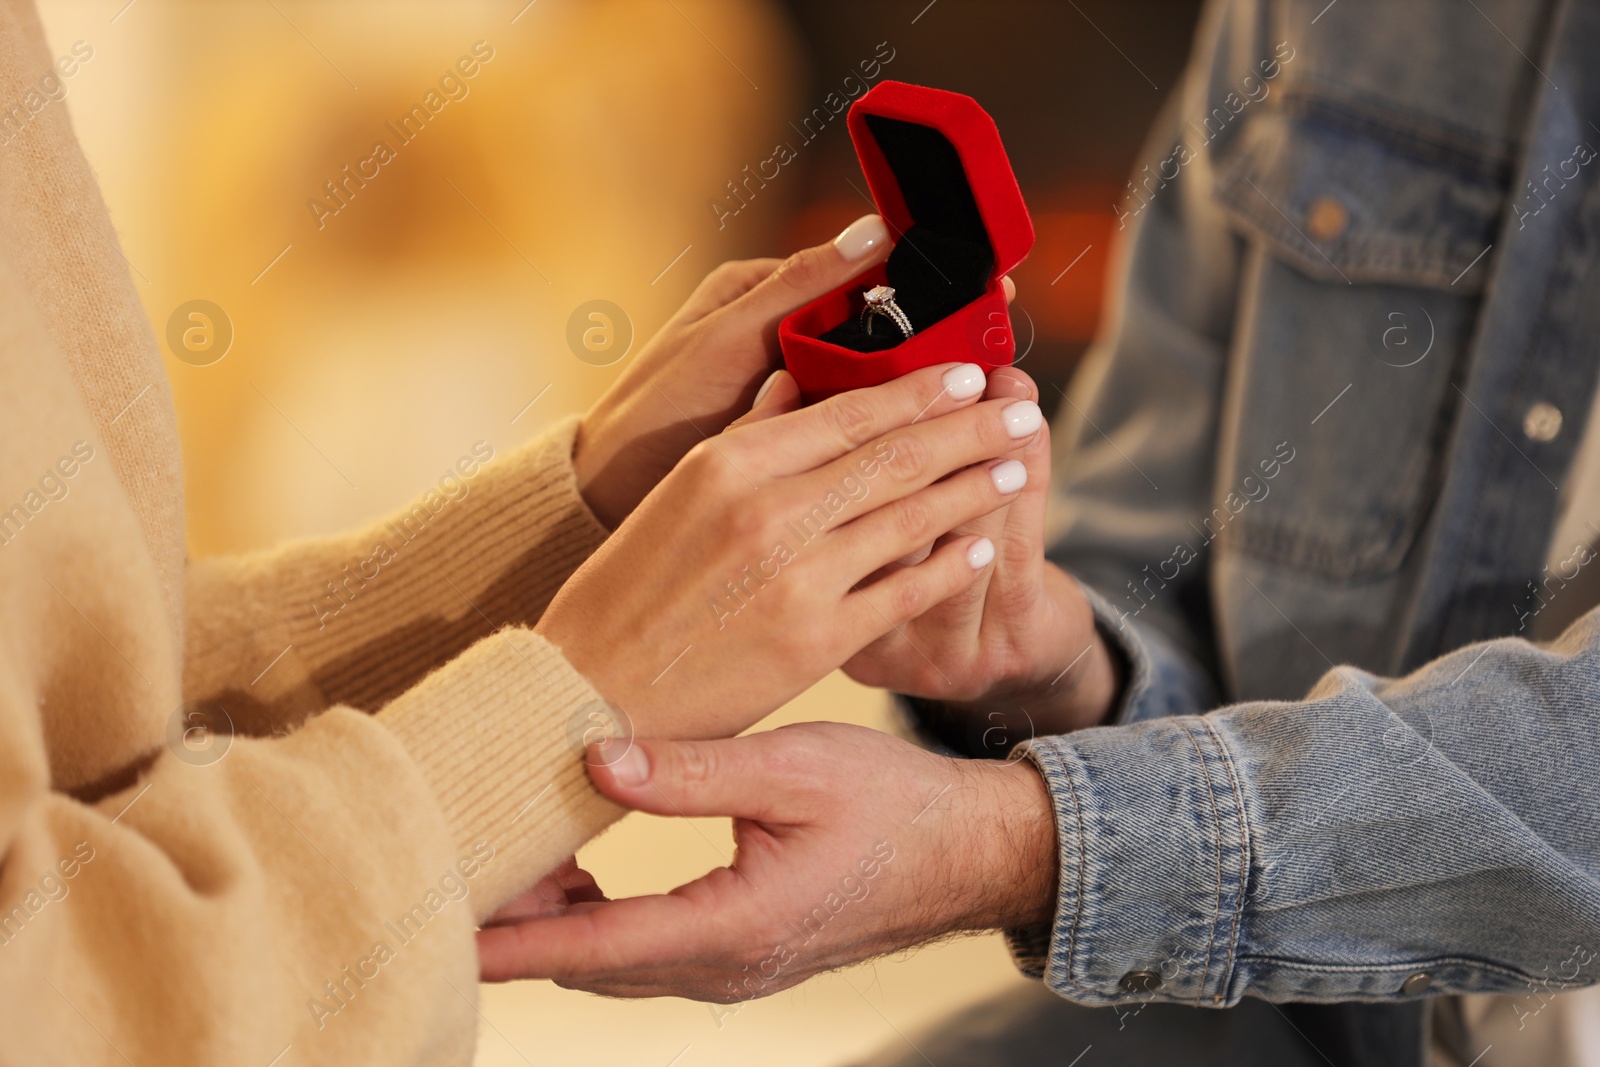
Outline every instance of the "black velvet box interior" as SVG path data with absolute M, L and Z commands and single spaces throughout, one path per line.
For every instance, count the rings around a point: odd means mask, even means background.
M 914 224 L 901 235 L 885 265 L 887 284 L 895 288 L 895 301 L 919 333 L 983 295 L 995 266 L 995 253 L 957 150 L 942 133 L 926 125 L 869 114 L 865 119 L 897 181 Z M 853 315 L 820 339 L 854 351 L 869 352 L 891 348 L 905 340 L 898 327 L 885 315 L 873 315 L 872 334 L 868 336 L 860 315 L 863 302 L 859 294 L 852 299 Z

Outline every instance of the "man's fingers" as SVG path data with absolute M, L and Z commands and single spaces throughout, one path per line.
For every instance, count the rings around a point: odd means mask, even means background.
M 861 647 L 922 614 L 942 601 L 968 587 L 993 561 L 996 547 L 989 538 L 962 536 L 938 547 L 927 560 L 915 566 L 896 569 L 868 587 L 849 594 L 844 601 L 842 617 L 862 636 Z
M 886 257 L 891 248 L 890 233 L 881 216 L 871 214 L 856 220 L 831 242 L 802 250 L 789 257 L 738 301 L 738 313 L 764 324 L 774 324 L 784 316 L 846 283 Z
M 846 582 L 852 585 L 865 576 L 918 550 L 920 546 L 929 546 L 929 552 L 906 565 L 916 566 L 929 557 L 934 540 L 1009 503 L 1028 483 L 1028 470 L 1021 461 L 1009 459 L 965 469 L 916 493 L 870 512 L 845 526 L 835 534 Z
M 484 928 L 477 935 L 481 979 L 490 982 L 530 978 L 588 980 L 683 960 L 695 952 L 692 942 L 705 935 L 695 903 L 680 895 L 654 895 L 581 906 L 559 916 L 532 919 L 519 925 Z
M 584 986 L 627 982 L 631 971 L 678 967 L 727 958 L 730 942 L 740 942 L 760 919 L 760 902 L 748 877 L 730 867 L 720 867 L 664 895 L 649 895 L 574 906 L 563 915 L 532 919 L 517 926 L 488 928 L 478 931 L 480 968 L 484 981 L 502 981 L 517 978 L 548 978 Z
M 1004 367 L 990 371 L 984 399 L 1003 399 L 1008 398 L 1038 401 L 1039 392 L 1036 384 L 1030 376 L 1016 367 Z
M 810 810 L 803 781 L 791 771 L 792 760 L 783 747 L 770 741 L 777 732 L 720 740 L 614 739 L 592 749 L 588 762 L 589 775 L 600 792 L 631 809 L 667 816 L 721 816 L 778 822 L 804 817 Z
M 1046 424 L 1014 460 L 1025 468 L 1027 484 L 1011 503 L 1006 513 L 1004 528 L 996 541 L 1002 561 L 988 595 L 999 598 L 1002 607 L 1031 603 L 1031 598 L 1043 595 L 1044 537 L 1049 497 L 1051 449 L 1049 428 Z

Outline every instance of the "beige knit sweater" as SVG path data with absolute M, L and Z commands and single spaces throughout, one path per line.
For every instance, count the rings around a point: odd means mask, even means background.
M 33 111 L 0 152 L 0 1064 L 202 1065 L 469 1063 L 477 1030 L 474 925 L 614 819 L 620 812 L 592 790 L 569 740 L 569 721 L 598 696 L 553 648 L 526 629 L 568 574 L 605 537 L 573 487 L 570 422 L 526 448 L 476 465 L 452 500 L 434 492 L 415 510 L 362 531 L 243 558 L 185 561 L 179 443 L 160 356 L 63 103 Z M 0 106 L 23 100 L 53 64 L 30 0 L 0 0 Z

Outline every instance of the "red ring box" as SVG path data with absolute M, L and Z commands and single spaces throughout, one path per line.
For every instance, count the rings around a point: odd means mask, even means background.
M 1010 365 L 1016 348 L 1001 279 L 1021 262 L 1034 243 L 1034 229 L 993 119 L 969 96 L 895 81 L 882 81 L 853 104 L 847 118 L 849 131 L 874 201 L 897 243 L 887 260 L 847 284 L 786 316 L 779 326 L 780 348 L 807 404 L 843 391 L 880 384 L 922 367 L 956 361 L 975 362 L 989 369 Z M 892 286 L 915 331 L 908 340 L 886 316 L 873 316 L 870 336 L 862 323 L 863 292 L 881 283 Z

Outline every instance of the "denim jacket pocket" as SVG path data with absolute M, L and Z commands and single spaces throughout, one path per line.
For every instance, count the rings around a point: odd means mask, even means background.
M 1248 244 L 1230 360 L 1226 423 L 1237 429 L 1223 442 L 1218 471 L 1225 510 L 1214 510 L 1201 535 L 1226 548 L 1341 581 L 1397 571 L 1424 521 L 1437 484 L 1442 440 L 1461 399 L 1451 383 L 1471 340 L 1476 310 L 1493 262 L 1488 253 L 1504 207 L 1509 176 L 1507 157 L 1460 134 L 1359 103 L 1302 92 L 1254 116 L 1214 156 L 1213 198 Z
M 1282 258 L 1313 278 L 1345 284 L 1387 283 L 1447 289 L 1463 296 L 1481 292 L 1487 272 L 1466 270 L 1493 240 L 1511 177 L 1510 146 L 1492 144 L 1441 123 L 1335 93 L 1298 91 L 1286 97 L 1278 108 L 1255 115 L 1216 158 L 1215 199 L 1242 229 L 1271 243 Z

